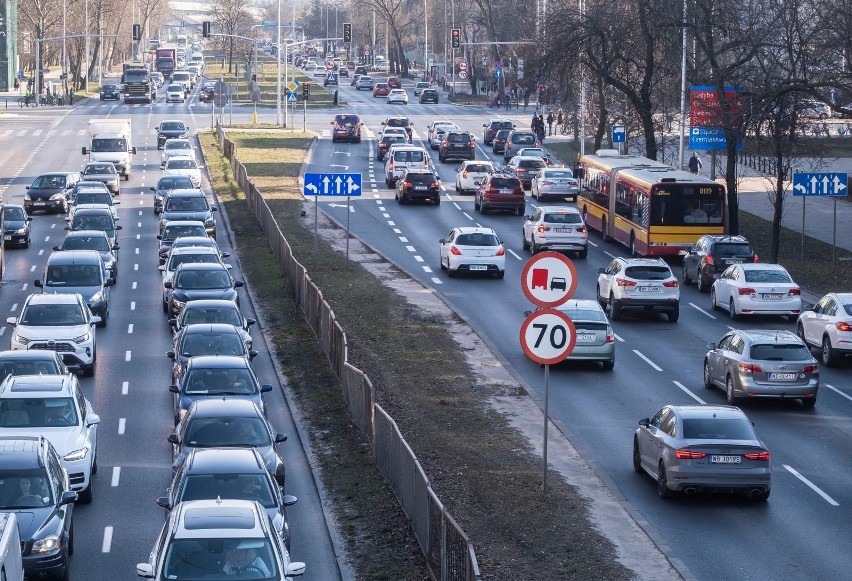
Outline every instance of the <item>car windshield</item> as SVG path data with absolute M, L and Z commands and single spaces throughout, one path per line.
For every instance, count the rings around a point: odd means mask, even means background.
M 276 508 L 276 502 L 268 479 L 262 474 L 215 473 L 217 474 L 192 474 L 187 477 L 179 492 L 176 502 L 183 502 L 195 500 L 214 500 L 218 498 L 257 501 L 266 508 Z M 250 578 L 255 578 L 253 574 Z
M 848 303 L 850 304 L 843 304 L 842 306 L 846 313 L 848 315 L 852 316 L 852 303 Z
M 239 574 L 239 578 L 257 580 L 274 580 L 281 579 L 270 543 L 267 539 L 229 539 L 217 534 L 217 538 L 173 539 L 169 542 L 163 562 L 162 579 L 186 581 L 197 581 L 234 578 L 235 573 L 229 572 L 239 570 L 237 566 L 222 565 L 225 561 L 248 562 L 252 563 L 251 570 L 245 569 L 245 574 Z M 229 566 L 228 573 L 224 568 Z
M 72 224 L 72 230 L 99 230 L 109 232 L 114 231 L 114 224 L 111 216 L 105 215 L 94 215 L 82 214 L 77 213 L 74 217 Z
M 487 233 L 470 233 L 468 234 L 461 234 L 454 239 L 454 244 L 458 246 L 479 246 L 492 247 L 499 246 L 500 243 L 496 235 Z
M 790 344 L 753 344 L 750 350 L 750 358 L 753 360 L 768 361 L 810 361 L 812 358 L 808 349 L 804 345 L 794 343 Z
M 192 308 L 190 303 L 187 307 L 183 316 L 183 325 L 207 323 L 219 323 L 228 324 L 241 327 L 242 323 L 240 315 L 236 309 L 224 308 Z
M 117 86 L 112 84 L 105 84 L 107 85 L 103 85 L 103 87 L 102 91 L 115 91 L 117 90 Z
M 436 179 L 434 175 L 430 173 L 411 173 L 406 175 L 406 180 L 413 184 L 422 185 L 430 185 L 435 183 Z
M 227 272 L 223 270 L 188 270 L 190 271 L 179 272 L 175 286 L 178 289 L 188 290 L 223 289 L 231 287 L 231 280 Z
M 505 130 L 503 130 L 498 131 L 495 135 L 495 139 L 499 141 L 505 140 L 507 137 L 510 130 L 503 129 Z
M 177 211 L 190 212 L 205 211 L 209 208 L 206 199 L 201 196 L 196 196 L 194 197 L 170 197 L 166 205 L 166 211 Z
M 167 162 L 168 164 L 168 169 L 197 169 L 196 161 L 188 159 L 172 159 Z
M 407 142 L 406 138 L 399 134 L 391 134 L 387 135 L 383 135 L 382 142 L 387 143 L 402 143 Z
M 494 121 L 491 125 L 491 129 L 497 129 L 495 130 L 505 129 L 509 129 L 513 128 L 513 123 L 510 121 Z
M 745 271 L 745 282 L 750 283 L 791 283 L 792 281 L 788 274 L 784 271 L 778 270 L 757 270 L 749 269 Z
M 105 192 L 80 192 L 75 197 L 75 204 L 79 205 L 82 204 L 87 204 L 91 203 L 100 204 L 112 205 L 113 201 L 111 193 Z
M 9 470 L 4 468 L 2 478 L 0 478 L 0 510 L 27 509 L 38 508 L 53 505 L 53 497 L 50 485 L 44 468 L 28 470 Z
M 183 440 L 186 445 L 192 447 L 260 447 L 272 445 L 269 431 L 260 417 L 240 417 L 236 418 L 224 417 L 194 417 L 187 427 Z
M 206 233 L 203 224 L 197 225 L 174 225 L 166 226 L 163 232 L 162 240 L 173 240 L 181 236 L 204 236 Z
M 16 398 L 0 400 L 0 428 L 33 428 L 56 427 L 69 427 L 77 425 L 77 413 L 71 398 Z
M 546 166 L 545 161 L 536 159 L 534 160 L 520 160 L 518 164 L 519 167 L 524 168 L 538 169 Z
M 470 141 L 470 137 L 466 134 L 460 133 L 450 133 L 448 136 L 448 141 L 452 143 L 466 143 Z
M 394 161 L 398 163 L 419 163 L 424 161 L 425 152 L 419 150 L 412 151 L 394 151 Z
M 98 164 L 94 165 L 88 165 L 84 170 L 83 175 L 100 175 L 115 174 L 116 172 L 114 165 L 110 164 Z
M 563 212 L 559 213 L 555 212 L 548 212 L 543 214 L 543 222 L 547 223 L 562 224 L 582 224 L 582 219 L 580 214 L 572 212 Z
M 40 176 L 35 179 L 31 185 L 32 188 L 47 189 L 57 188 L 60 189 L 64 188 L 66 184 L 66 178 L 63 176 Z
M 744 418 L 683 418 L 683 438 L 689 440 L 758 440 L 749 421 Z
M 19 321 L 19 324 L 25 326 L 54 326 L 77 325 L 85 323 L 85 319 L 82 311 L 79 305 L 75 304 L 30 304 L 25 308 Z
M 191 179 L 186 176 L 171 176 L 160 178 L 157 184 L 157 190 L 163 190 L 191 188 L 193 187 Z
M 28 358 L 20 360 L 0 360 L 0 377 L 6 377 L 10 375 L 16 376 L 21 375 L 54 375 L 62 373 L 54 359 L 45 359 L 33 360 Z
M 492 178 L 490 185 L 491 188 L 498 189 L 509 189 L 513 190 L 521 188 L 520 182 L 516 179 L 512 178 Z
M 160 131 L 185 131 L 186 129 L 185 125 L 180 122 L 163 122 L 160 127 Z M 173 86 L 182 87 L 179 85 L 170 85 L 170 89 Z
M 97 286 L 101 284 L 100 274 L 97 266 L 87 265 L 51 265 L 47 268 L 46 281 L 46 285 L 51 287 L 58 286 L 76 287 L 77 286 Z
M 407 118 L 389 118 L 386 122 L 387 127 L 406 127 L 410 124 Z
M 753 253 L 749 244 L 735 243 L 715 243 L 712 251 L 714 255 L 723 256 L 746 256 L 750 257 Z
M 543 178 L 563 179 L 568 178 L 573 178 L 572 173 L 568 170 L 551 170 L 543 172 Z
M 240 356 L 245 353 L 243 342 L 241 336 L 236 333 L 189 333 L 184 335 L 179 350 L 181 356 L 188 357 L 206 355 L 231 355 Z
M 91 151 L 96 152 L 112 152 L 127 151 L 128 149 L 126 140 L 123 138 L 96 138 L 92 140 Z
M 672 277 L 672 274 L 670 270 L 667 266 L 642 265 L 640 266 L 628 266 L 625 270 L 625 275 L 630 278 L 637 280 L 659 281 L 668 279 Z
M 9 220 L 13 220 L 20 221 L 25 219 L 25 214 L 23 208 L 17 207 L 8 207 L 8 206 L 4 208 L 4 219 Z
M 181 254 L 173 254 L 170 259 L 167 270 L 170 271 L 176 271 L 179 265 L 185 263 L 215 263 L 219 262 L 218 256 L 212 253 L 206 252 L 202 253 Z
M 585 321 L 606 322 L 606 318 L 603 312 L 599 309 L 577 308 L 560 308 L 558 309 L 575 321 Z
M 107 239 L 103 236 L 69 236 L 65 238 L 62 246 L 62 250 L 95 250 L 100 252 L 104 252 L 110 249 Z
M 338 115 L 335 120 L 338 124 L 347 125 L 356 125 L 359 121 L 358 116 L 354 115 Z
M 493 167 L 489 165 L 485 164 L 478 163 L 476 164 L 470 164 L 466 166 L 464 171 L 471 173 L 489 173 L 493 171 Z
M 256 394 L 257 390 L 249 370 L 245 368 L 202 368 L 190 370 L 185 380 L 185 393 L 189 395 L 221 395 L 225 394 L 238 395 L 247 395 Z
M 173 142 L 167 141 L 164 146 L 166 150 L 188 150 L 192 149 L 191 144 L 185 141 L 179 141 Z
M 527 134 L 516 134 L 512 136 L 512 142 L 515 144 L 522 144 L 520 145 L 527 144 L 534 145 L 536 140 L 534 136 Z

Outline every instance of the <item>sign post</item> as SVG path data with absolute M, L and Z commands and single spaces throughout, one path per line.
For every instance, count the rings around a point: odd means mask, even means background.
M 834 274 L 836 267 L 836 233 L 837 197 L 846 197 L 848 193 L 848 173 L 806 173 L 798 172 L 793 174 L 793 196 L 802 197 L 803 206 L 802 211 L 802 269 L 805 265 L 804 257 L 805 235 L 805 206 L 807 198 L 811 196 L 820 197 L 833 197 L 833 231 L 832 254 L 832 269 Z
M 565 255 L 554 252 L 543 252 L 530 259 L 523 268 L 521 276 L 522 290 L 529 300 L 541 308 L 530 313 L 521 325 L 520 334 L 521 346 L 527 357 L 544 366 L 544 418 L 543 441 L 543 493 L 547 493 L 547 462 L 549 407 L 549 365 L 561 362 L 573 351 L 576 341 L 576 330 L 572 321 L 566 314 L 555 308 L 569 300 L 575 291 L 578 283 L 576 267 Z
M 345 196 L 347 200 L 347 224 L 346 231 L 347 235 L 346 256 L 348 262 L 350 232 L 349 227 L 349 215 L 351 211 L 350 202 L 351 196 L 361 197 L 362 187 L 362 174 L 358 173 L 306 173 L 304 177 L 303 193 L 304 197 L 315 197 L 315 245 L 318 219 L 317 212 L 318 196 Z

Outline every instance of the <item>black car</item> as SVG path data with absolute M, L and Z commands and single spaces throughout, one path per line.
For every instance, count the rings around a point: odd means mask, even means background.
M 251 339 L 248 328 L 256 323 L 255 319 L 245 317 L 240 311 L 238 306 L 233 301 L 216 299 L 192 301 L 186 305 L 179 317 L 169 320 L 176 334 L 187 325 L 223 323 L 232 325 L 239 329 L 249 344 L 251 344 Z
M 217 207 L 209 204 L 205 195 L 201 190 L 193 189 L 185 189 L 183 190 L 173 190 L 169 192 L 168 196 L 165 200 L 160 218 L 160 230 L 161 234 L 167 223 L 175 221 L 199 221 L 204 224 L 207 235 L 216 239 L 216 221 L 212 213 L 219 211 Z
M 429 170 L 410 170 L 404 175 L 403 179 L 397 181 L 395 197 L 399 204 L 403 204 L 414 201 L 431 201 L 436 205 L 440 205 L 440 183 L 434 173 Z
M 38 176 L 27 189 L 24 199 L 24 207 L 28 214 L 32 214 L 36 210 L 50 211 L 56 213 L 68 213 L 68 196 L 76 183 L 80 181 L 81 177 L 79 172 L 51 172 Z
M 698 239 L 689 250 L 683 252 L 682 277 L 684 285 L 697 282 L 699 292 L 708 292 L 714 281 L 732 264 L 758 262 L 758 256 L 750 245 L 747 239 L 741 236 L 713 235 L 705 235 Z M 685 216 L 685 222 L 691 217 L 691 213 Z M 707 220 L 707 213 L 704 213 L 704 220 Z
M 110 191 L 104 182 L 91 180 L 81 180 L 75 184 L 73 188 L 68 193 L 67 198 L 71 204 L 73 203 L 75 197 L 78 192 L 84 189 L 88 190 L 95 189 L 101 190 L 109 193 Z
M 188 135 L 188 129 L 184 122 L 179 120 L 165 120 L 160 123 L 157 128 L 157 148 L 161 149 L 167 139 L 176 138 L 186 138 Z
M 408 142 L 410 143 L 412 139 L 413 126 L 409 118 L 402 116 L 391 116 L 381 123 L 384 128 L 403 128 L 406 132 L 408 136 Z
M 3 208 L 4 236 L 4 243 L 7 247 L 14 246 L 20 246 L 24 248 L 28 248 L 31 241 L 31 218 L 27 213 L 23 205 L 6 204 Z
M 100 101 L 111 100 L 119 101 L 121 96 L 118 85 L 114 84 L 104 84 L 100 91 Z
M 44 576 L 61 579 L 68 579 L 69 557 L 73 549 L 73 530 L 72 523 L 73 505 L 78 495 L 72 490 L 68 476 L 55 450 L 48 440 L 41 436 L 0 437 L 0 511 L 15 512 L 18 516 L 18 523 L 24 572 L 28 578 L 40 578 Z
M 70 373 L 58 353 L 52 350 L 34 350 L 14 350 L 0 351 L 0 377 L 5 377 L 9 375 L 53 375 Z
M 225 265 L 220 263 L 186 263 L 180 265 L 175 273 L 173 282 L 164 282 L 165 288 L 170 290 L 168 294 L 168 305 L 164 304 L 164 308 L 168 313 L 170 318 L 177 316 L 189 301 L 203 299 L 217 299 L 232 300 L 239 306 L 239 298 L 236 289 L 244 286 L 244 281 L 234 281 Z
M 492 140 L 492 151 L 494 154 L 503 153 L 505 147 L 506 141 L 508 134 L 513 130 L 509 129 L 500 129 L 495 135 Z
M 377 144 L 376 155 L 376 161 L 383 161 L 391 145 L 398 143 L 406 143 L 408 142 L 402 134 L 392 133 L 387 135 L 383 135 Z
M 215 97 L 215 92 L 216 82 L 208 81 L 201 84 L 198 93 L 198 100 L 205 103 L 213 101 Z
M 492 119 L 487 123 L 483 125 L 484 129 L 483 136 L 483 143 L 488 146 L 492 145 L 494 138 L 499 130 L 506 129 L 510 130 L 516 127 L 510 119 Z
M 475 148 L 474 137 L 471 133 L 464 131 L 446 131 L 439 145 L 439 161 L 445 162 L 451 159 L 462 160 L 471 160 L 475 159 Z
M 186 459 L 178 468 L 167 495 L 157 499 L 158 505 L 170 510 L 180 502 L 191 500 L 202 500 L 231 499 L 256 501 L 264 507 L 276 531 L 290 550 L 290 538 L 286 507 L 296 503 L 296 497 L 283 494 L 283 489 L 270 475 L 257 449 L 243 447 L 192 449 Z M 236 441 L 233 437 L 240 428 L 231 426 L 239 421 L 227 421 L 232 418 L 222 418 L 218 431 L 214 425 L 203 426 L 205 431 L 227 432 L 231 442 Z
M 251 342 L 236 326 L 224 323 L 213 323 L 211 324 L 193 324 L 184 326 L 174 337 L 173 350 L 167 352 L 167 356 L 174 361 L 172 376 L 173 383 L 178 383 L 190 357 L 209 355 L 227 355 L 244 357 L 251 361 L 258 353 L 250 348 Z
M 80 230 L 67 233 L 61 245 L 52 246 L 54 251 L 93 250 L 99 253 L 108 272 L 108 276 L 117 282 L 118 269 L 117 264 L 119 247 L 109 236 L 105 231 L 99 230 Z
M 426 103 L 433 103 L 437 104 L 439 102 L 439 98 L 437 90 L 429 88 L 431 89 L 424 89 L 421 93 L 419 97 L 419 101 L 421 104 Z
M 160 213 L 163 207 L 164 199 L 170 191 L 182 189 L 191 189 L 194 187 L 189 176 L 174 175 L 167 175 L 159 178 L 155 187 L 149 189 L 155 193 L 154 202 L 154 211 L 155 215 Z
M 162 233 L 156 236 L 160 243 L 158 251 L 159 259 L 159 264 L 165 264 L 166 260 L 174 242 L 178 237 L 185 236 L 206 236 L 207 234 L 204 223 L 199 221 L 172 221 L 163 228 Z
M 122 229 L 122 226 L 116 224 L 116 220 L 110 207 L 105 207 L 100 204 L 84 204 L 75 206 L 74 216 L 69 225 L 65 228 L 70 231 L 89 230 L 99 230 L 105 232 L 109 240 L 111 246 L 115 245 L 117 237 L 117 231 Z
M 339 76 L 349 78 L 350 74 L 349 69 L 345 67 L 341 67 L 338 72 Z

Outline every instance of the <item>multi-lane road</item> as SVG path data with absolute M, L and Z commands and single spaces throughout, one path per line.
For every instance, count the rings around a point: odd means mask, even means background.
M 157 266 L 157 219 L 153 212 L 153 192 L 149 191 L 161 173 L 155 128 L 162 119 L 182 119 L 193 130 L 210 125 L 210 108 L 193 99 L 186 104 L 167 105 L 160 100 L 150 106 L 127 106 L 121 103 L 86 102 L 73 108 L 46 108 L 14 110 L 0 118 L 0 145 L 5 153 L 0 163 L 0 188 L 7 203 L 21 203 L 26 187 L 41 172 L 79 170 L 86 160 L 81 154 L 89 119 L 109 116 L 132 118 L 133 139 L 139 153 L 134 157 L 131 181 L 123 182 L 118 210 L 121 223 L 118 284 L 112 289 L 109 325 L 97 331 L 98 359 L 94 378 L 81 378 L 83 390 L 102 419 L 99 429 L 98 472 L 94 477 L 94 502 L 74 507 L 75 554 L 71 559 L 71 580 L 101 580 L 136 579 L 135 564 L 146 561 L 164 521 L 164 511 L 153 502 L 170 485 L 172 453 L 166 438 L 173 429 L 172 396 L 168 391 L 171 361 L 164 355 L 170 348 L 171 334 L 161 307 L 161 278 Z M 279 449 L 287 466 L 287 493 L 298 497 L 298 503 L 289 508 L 293 559 L 308 563 L 304 579 L 329 580 L 342 578 L 310 466 L 296 429 L 282 388 L 264 395 L 274 428 L 290 437 Z M 28 250 L 6 250 L 6 267 L 0 297 L 0 311 L 16 316 L 52 250 L 64 237 L 65 216 L 36 214 L 33 221 L 32 245 Z M 280 385 L 260 325 L 252 327 L 253 345 L 262 353 L 252 362 L 261 383 Z M 228 233 L 217 238 L 224 251 L 232 252 L 235 279 L 242 279 Z M 8 349 L 12 327 L 0 327 L 0 347 Z M 246 316 L 256 317 L 251 301 L 245 293 L 240 300 Z M 203 188 L 211 192 L 205 178 Z

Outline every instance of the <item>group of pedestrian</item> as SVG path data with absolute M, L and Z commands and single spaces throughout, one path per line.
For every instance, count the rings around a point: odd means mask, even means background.
M 544 115 L 536 112 L 533 115 L 531 123 L 531 129 L 536 135 L 539 141 L 543 143 L 545 136 L 545 120 Z M 550 114 L 551 120 L 550 122 L 552 127 L 552 114 Z
M 54 87 L 52 93 L 49 87 L 45 87 L 37 102 L 36 97 L 33 91 L 29 84 L 25 91 L 23 105 L 30 108 L 31 102 L 34 106 L 38 104 L 45 105 L 64 105 L 65 98 L 62 91 Z M 74 94 L 74 90 L 70 89 L 68 92 L 69 105 L 73 105 Z

